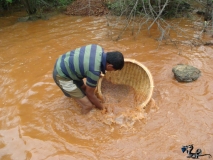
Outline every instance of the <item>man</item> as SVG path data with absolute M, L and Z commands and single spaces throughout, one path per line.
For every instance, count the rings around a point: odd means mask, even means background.
M 98 99 L 95 94 L 95 89 L 99 78 L 101 73 L 105 74 L 105 70 L 110 71 L 121 70 L 124 65 L 124 59 L 123 54 L 117 51 L 104 53 L 103 48 L 98 45 L 90 44 L 92 45 L 87 45 L 68 52 L 60 56 L 57 60 L 54 69 L 53 74 L 54 82 L 58 85 L 65 95 L 65 96 L 74 98 L 82 107 L 82 114 L 88 113 L 94 106 L 102 111 L 103 106 Z M 84 84 L 83 78 L 86 78 L 86 84 Z

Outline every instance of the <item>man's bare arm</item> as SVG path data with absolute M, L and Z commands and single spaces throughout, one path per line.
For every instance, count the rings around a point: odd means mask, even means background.
M 95 107 L 101 110 L 103 109 L 103 105 L 102 105 L 97 97 L 96 98 L 95 92 L 95 88 L 94 88 L 87 86 L 86 85 L 86 90 L 85 91 L 86 95 L 93 105 L 97 106 Z

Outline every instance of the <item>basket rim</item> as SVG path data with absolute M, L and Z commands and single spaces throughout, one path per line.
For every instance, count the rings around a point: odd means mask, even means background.
M 151 73 L 147 67 L 140 62 L 134 59 L 126 58 L 123 60 L 126 62 L 128 62 L 136 64 L 142 68 L 143 68 L 147 75 L 148 75 L 150 83 L 150 88 L 149 93 L 145 101 L 141 104 L 138 105 L 144 108 L 145 106 L 146 108 L 146 106 L 150 100 L 151 100 L 154 88 L 154 84 L 153 77 Z
M 125 57 L 124 61 L 127 62 L 135 64 L 139 66 L 145 71 L 148 76 L 150 83 L 150 89 L 145 100 L 145 101 L 140 104 L 139 103 L 139 107 L 145 108 L 148 103 L 151 99 L 153 93 L 154 85 L 153 77 L 152 77 L 151 73 L 147 67 L 140 62 L 134 59 L 126 58 Z M 102 81 L 104 77 L 104 75 L 101 75 L 101 76 L 98 82 L 97 89 L 97 94 L 100 99 L 103 100 L 103 96 L 102 94 L 101 87 Z

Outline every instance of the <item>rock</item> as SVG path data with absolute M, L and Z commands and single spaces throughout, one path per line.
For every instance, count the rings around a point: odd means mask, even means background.
M 194 67 L 189 65 L 179 64 L 177 65 L 176 66 L 172 68 L 172 71 L 174 74 L 175 79 L 179 82 L 191 82 L 196 80 L 200 77 L 201 71 Z
M 24 17 L 22 17 L 18 18 L 18 22 L 25 22 L 29 20 L 31 18 L 28 16 Z
M 27 17 L 22 17 L 18 18 L 18 22 L 24 22 L 31 21 L 35 21 L 39 19 L 48 20 L 49 18 L 47 14 L 38 15 L 34 14 L 36 15 L 25 16 Z

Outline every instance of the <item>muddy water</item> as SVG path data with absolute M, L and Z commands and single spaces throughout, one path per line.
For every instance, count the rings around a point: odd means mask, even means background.
M 191 48 L 187 46 L 180 46 L 181 52 L 173 45 L 162 44 L 159 48 L 156 40 L 157 30 L 153 29 L 150 37 L 145 30 L 136 41 L 126 33 L 123 39 L 118 42 L 111 41 L 108 35 L 105 18 L 101 17 L 74 17 L 62 15 L 57 15 L 46 21 L 40 20 L 34 22 L 16 23 L 10 22 L 10 17 L 0 19 L 0 24 L 11 24 L 9 25 L 1 25 L 0 32 L 0 83 L 1 92 L 0 99 L 0 159 L 17 160 L 31 159 L 35 160 L 42 159 L 53 160 L 64 159 L 106 160 L 110 159 L 153 160 L 181 160 L 186 159 L 187 154 L 181 152 L 182 145 L 194 144 L 195 149 L 200 148 L 206 153 L 213 154 L 213 82 L 213 62 L 213 48 L 208 46 L 204 47 Z M 81 116 L 79 107 L 72 99 L 66 98 L 54 83 L 51 73 L 55 62 L 59 55 L 77 47 L 92 43 L 98 44 L 104 47 L 105 51 L 118 50 L 122 51 L 126 57 L 138 60 L 148 67 L 153 76 L 155 85 L 151 107 L 143 114 L 144 118 L 135 122 L 132 126 L 128 127 L 113 123 L 109 119 L 105 120 L 100 111 L 94 110 L 87 115 Z M 179 83 L 173 78 L 172 67 L 179 63 L 183 63 L 193 65 L 201 70 L 202 76 L 196 81 L 192 83 Z M 190 22 L 185 20 L 181 25 L 190 26 Z M 189 27 L 192 34 L 196 33 L 193 28 Z M 208 159 L 208 157 L 203 157 L 199 159 Z
M 131 87 L 127 85 L 118 84 L 114 84 L 107 80 L 103 79 L 101 87 L 101 89 L 103 96 L 103 102 L 104 106 L 107 110 L 106 111 L 107 114 L 112 114 L 116 118 L 123 115 L 122 113 L 126 113 L 127 112 L 136 110 L 137 113 L 136 107 L 135 94 L 134 88 Z

